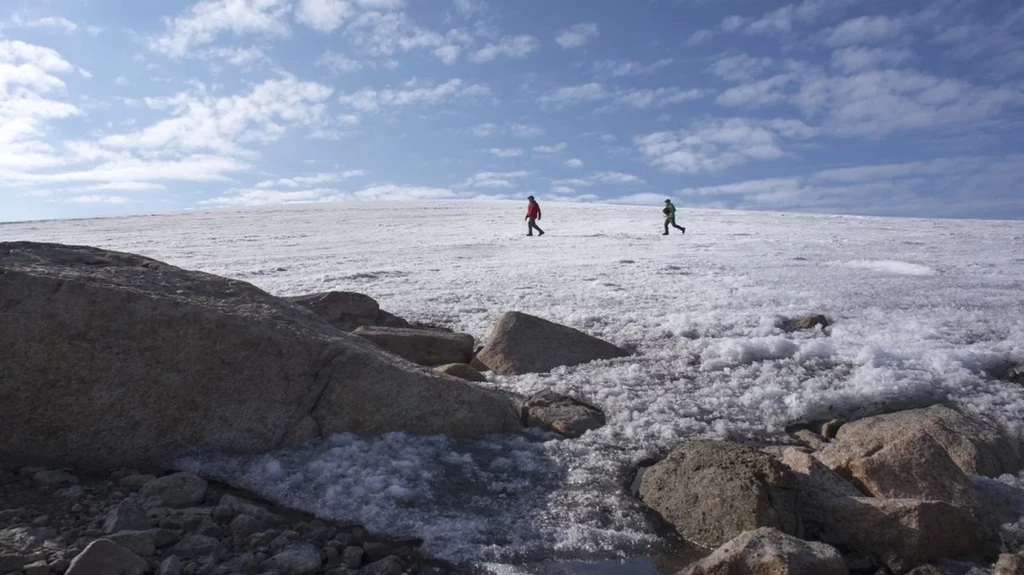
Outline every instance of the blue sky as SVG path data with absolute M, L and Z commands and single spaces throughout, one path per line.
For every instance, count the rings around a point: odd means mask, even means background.
M 160 0 L 6 0 L 0 8 L 0 221 L 102 215 L 295 202 L 409 199 L 524 198 L 653 204 L 673 196 L 681 206 L 935 217 L 1023 218 L 1024 203 L 1024 4 L 1005 0 L 782 0 Z

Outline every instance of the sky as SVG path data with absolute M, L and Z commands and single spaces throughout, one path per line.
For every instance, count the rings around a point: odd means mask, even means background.
M 78 217 L 322 201 L 520 199 L 659 205 L 668 197 L 685 207 L 928 217 L 1024 219 L 1024 3 L 1007 0 L 335 0 L 4 0 L 0 5 L 0 221 Z

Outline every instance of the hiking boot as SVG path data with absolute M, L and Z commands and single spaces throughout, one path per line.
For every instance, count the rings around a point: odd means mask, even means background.
M 684 234 L 686 233 L 686 228 L 684 228 L 686 227 L 682 228 L 681 233 Z
M 539 232 L 538 236 L 541 236 L 545 235 L 545 232 Z
M 669 235 L 669 232 L 665 232 L 661 235 Z

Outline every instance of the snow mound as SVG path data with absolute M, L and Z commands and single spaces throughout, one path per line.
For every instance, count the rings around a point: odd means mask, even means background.
M 891 274 L 913 276 L 928 276 L 935 275 L 935 270 L 927 266 L 902 261 L 888 260 L 856 260 L 845 262 L 843 265 L 851 268 L 868 270 Z

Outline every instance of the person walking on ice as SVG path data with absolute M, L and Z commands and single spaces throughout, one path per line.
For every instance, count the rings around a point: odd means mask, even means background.
M 528 222 L 528 236 L 533 236 L 533 230 L 536 229 L 539 236 L 543 236 L 545 232 L 535 223 L 540 220 L 542 216 L 541 210 L 539 205 L 535 200 L 534 196 L 528 196 L 529 201 L 526 219 Z
M 677 226 L 675 216 L 677 210 L 670 199 L 665 199 L 665 208 L 662 210 L 665 218 L 664 223 L 664 231 L 663 235 L 669 235 L 669 227 L 670 225 L 675 228 L 680 230 L 684 235 L 686 231 L 684 227 Z

